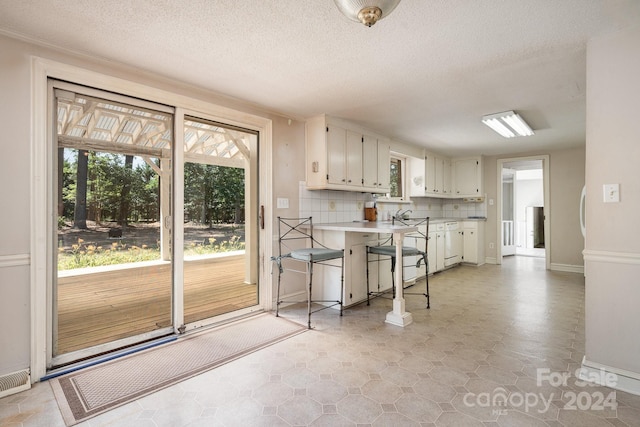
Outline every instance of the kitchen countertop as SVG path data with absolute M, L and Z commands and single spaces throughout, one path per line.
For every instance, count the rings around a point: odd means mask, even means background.
M 394 225 L 390 222 L 372 222 L 352 222 L 326 223 L 314 224 L 313 228 L 317 230 L 327 230 L 349 232 L 364 232 L 387 233 L 392 233 L 396 232 L 405 233 L 417 231 L 417 227 L 405 225 Z

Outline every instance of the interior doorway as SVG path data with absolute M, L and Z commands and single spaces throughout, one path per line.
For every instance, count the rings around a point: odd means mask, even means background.
M 503 256 L 528 256 L 546 258 L 546 269 L 550 268 L 549 249 L 550 230 L 547 212 L 549 211 L 549 185 L 548 156 L 530 157 L 503 159 L 498 160 L 498 201 L 499 211 L 498 226 L 500 243 L 497 248 L 497 263 L 501 263 Z

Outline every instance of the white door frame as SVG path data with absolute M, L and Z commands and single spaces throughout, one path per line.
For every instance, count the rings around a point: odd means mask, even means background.
M 549 165 L 550 155 L 533 155 L 535 156 L 518 157 L 501 159 L 497 159 L 497 207 L 496 205 L 497 215 L 496 223 L 497 237 L 496 242 L 501 242 L 500 238 L 502 226 L 502 211 L 503 207 L 502 184 L 502 170 L 505 163 L 521 161 L 542 160 L 544 196 L 544 224 L 545 246 L 545 262 L 547 271 L 551 268 L 551 237 L 550 217 L 551 209 L 550 196 Z M 496 264 L 502 264 L 502 244 L 496 244 Z
M 53 206 L 50 202 L 51 148 L 51 130 L 54 126 L 50 119 L 50 112 L 53 107 L 48 98 L 48 79 L 52 78 L 144 99 L 189 111 L 199 112 L 222 122 L 259 132 L 260 156 L 259 162 L 260 176 L 259 190 L 261 203 L 265 206 L 265 218 L 272 217 L 272 158 L 272 121 L 269 119 L 127 80 L 38 57 L 32 57 L 31 78 L 32 99 L 31 160 L 31 207 L 30 211 L 31 225 L 30 289 L 31 295 L 30 319 L 31 323 L 31 378 L 34 383 L 46 374 L 48 357 L 49 340 L 47 322 L 51 315 L 49 303 L 51 296 L 52 257 L 50 219 L 53 214 Z M 264 228 L 259 231 L 259 278 L 260 282 L 259 297 L 259 306 L 270 311 L 272 303 L 272 288 L 268 265 L 271 255 L 272 221 L 264 221 Z

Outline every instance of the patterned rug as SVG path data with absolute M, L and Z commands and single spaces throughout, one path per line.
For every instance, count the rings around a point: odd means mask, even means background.
M 211 369 L 304 331 L 304 326 L 268 313 L 264 313 L 207 331 L 183 338 L 163 346 L 153 348 L 118 359 L 51 379 L 50 382 L 66 424 L 70 426 Z

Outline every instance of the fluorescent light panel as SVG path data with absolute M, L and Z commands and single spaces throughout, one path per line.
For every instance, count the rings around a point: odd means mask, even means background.
M 484 116 L 482 120 L 485 124 L 502 136 L 506 138 L 510 138 L 518 136 L 529 136 L 534 134 L 534 133 L 527 123 L 516 113 L 512 111 L 509 111 L 500 113 Z

